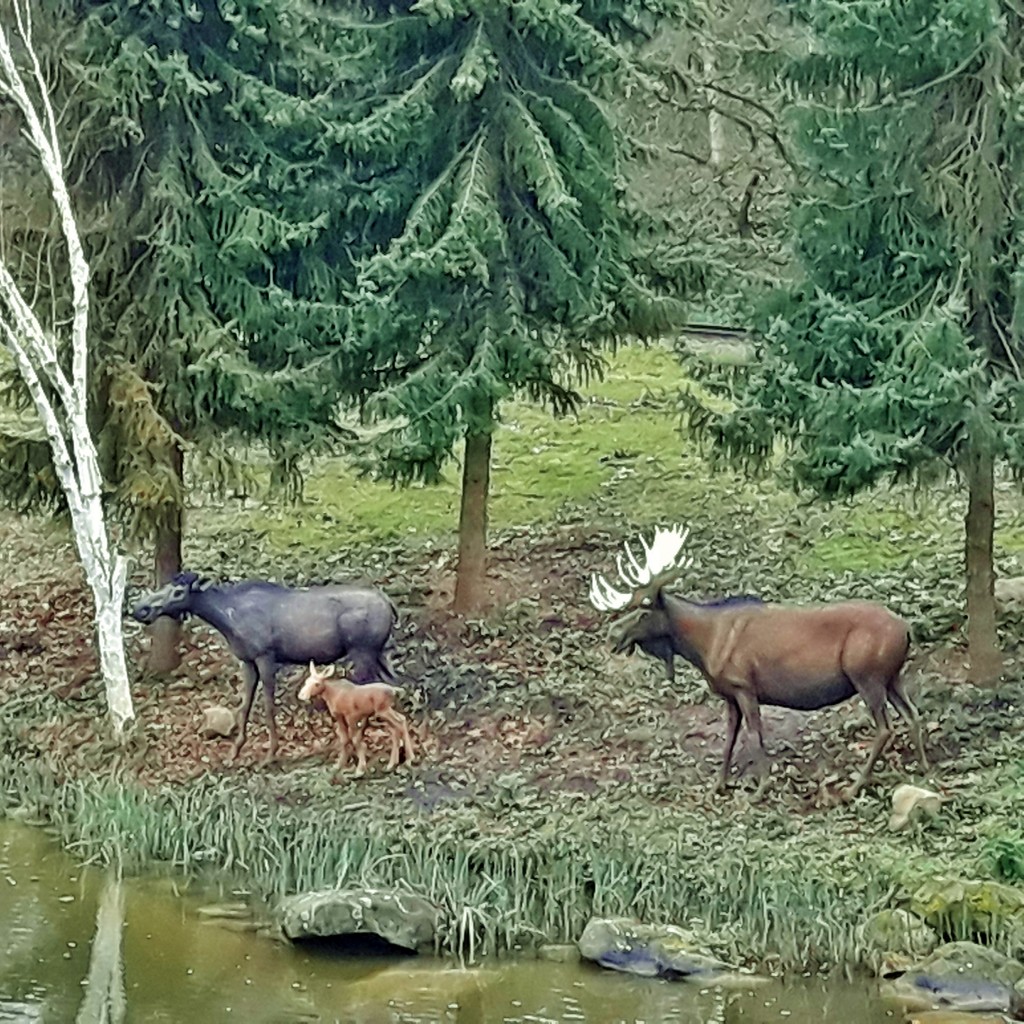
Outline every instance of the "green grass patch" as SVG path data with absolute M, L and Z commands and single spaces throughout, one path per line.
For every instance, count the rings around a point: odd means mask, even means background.
M 492 535 L 523 527 L 541 531 L 572 517 L 626 531 L 670 521 L 693 526 L 696 585 L 707 594 L 739 589 L 807 600 L 842 574 L 885 579 L 933 573 L 938 580 L 962 578 L 964 493 L 953 482 L 927 491 L 880 487 L 848 501 L 826 504 L 793 493 L 771 472 L 756 481 L 724 469 L 712 470 L 694 442 L 681 433 L 674 399 L 679 389 L 690 385 L 672 353 L 663 347 L 625 346 L 609 357 L 606 376 L 582 389 L 585 400 L 577 416 L 558 418 L 524 401 L 506 403 L 494 442 L 489 516 Z M 343 459 L 320 459 L 308 473 L 304 501 L 292 506 L 274 498 L 197 509 L 205 539 L 236 553 L 239 536 L 252 540 L 261 564 L 282 558 L 311 567 L 328 564 L 342 552 L 396 544 L 453 546 L 458 524 L 461 470 L 456 452 L 443 481 L 435 486 L 416 485 L 403 489 L 357 476 Z M 1000 516 L 996 539 L 997 554 L 1011 558 L 1024 548 L 1024 526 L 1018 489 L 1000 486 Z M 959 599 L 961 585 L 943 585 L 944 594 Z
M 494 531 L 557 520 L 563 509 L 596 500 L 627 463 L 645 463 L 644 479 L 658 479 L 657 465 L 675 463 L 685 447 L 671 412 L 669 396 L 684 380 L 677 362 L 666 349 L 624 348 L 610 358 L 606 378 L 583 389 L 585 400 L 578 416 L 555 417 L 542 408 L 523 402 L 507 402 L 493 445 L 489 519 Z M 201 515 L 214 529 L 236 529 L 241 519 L 273 552 L 284 553 L 301 549 L 313 556 L 333 553 L 339 545 L 360 546 L 395 540 L 448 540 L 457 532 L 462 470 L 456 453 L 441 484 L 400 489 L 383 482 L 358 477 L 343 459 L 320 459 L 308 474 L 303 503 L 293 507 L 263 503 L 258 507 L 203 508 Z

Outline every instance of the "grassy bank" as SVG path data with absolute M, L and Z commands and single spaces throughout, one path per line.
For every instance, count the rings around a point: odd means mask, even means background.
M 182 873 L 222 872 L 263 898 L 321 885 L 399 885 L 421 892 L 442 906 L 441 950 L 473 957 L 577 938 L 590 915 L 625 914 L 690 926 L 728 959 L 816 969 L 862 959 L 856 927 L 871 911 L 900 904 L 921 882 L 943 875 L 1024 883 L 1024 763 L 1018 746 L 1024 677 L 1017 655 L 1018 620 L 1001 623 L 1010 665 L 1002 691 L 976 691 L 961 680 L 962 496 L 953 485 L 918 494 L 884 490 L 829 507 L 799 500 L 770 478 L 754 483 L 709 469 L 675 430 L 673 394 L 682 381 L 668 352 L 652 349 L 620 352 L 606 381 L 592 387 L 578 419 L 555 421 L 532 407 L 510 405 L 495 445 L 491 611 L 470 623 L 448 617 L 458 473 L 439 488 L 399 493 L 324 461 L 311 472 L 305 503 L 293 508 L 262 497 L 191 508 L 185 560 L 197 570 L 230 579 L 253 574 L 296 581 L 364 576 L 382 585 L 403 609 L 394 658 L 422 753 L 418 764 L 389 775 L 378 764 L 367 779 L 336 778 L 313 744 L 327 737 L 327 724 L 280 686 L 283 765 L 261 766 L 265 730 L 256 713 L 249 747 L 238 763 L 226 762 L 227 743 L 198 740 L 195 724 L 202 707 L 237 701 L 238 667 L 216 634 L 192 625 L 186 662 L 170 685 L 138 677 L 133 689 L 140 721 L 132 749 L 117 753 L 96 731 L 104 710 L 90 670 L 88 606 L 65 537 L 45 524 L 5 521 L 0 738 L 3 802 L 10 812 L 45 819 L 77 856 L 139 868 L 156 861 Z M 710 797 L 724 733 L 724 708 L 689 669 L 671 689 L 654 663 L 607 653 L 607 619 L 591 610 L 584 596 L 591 571 L 614 572 L 614 555 L 632 530 L 667 520 L 690 524 L 695 563 L 680 588 L 698 597 L 744 592 L 797 602 L 855 596 L 881 599 L 910 620 L 917 640 L 909 676 L 923 713 L 933 772 L 919 775 L 903 729 L 878 767 L 876 784 L 851 806 L 835 799 L 863 762 L 871 738 L 867 714 L 855 703 L 811 715 L 766 710 L 766 740 L 777 753 L 763 803 L 752 807 L 753 768 L 722 798 Z M 896 834 L 886 828 L 891 788 L 908 779 L 934 786 L 947 798 L 937 820 Z M 1017 492 L 1001 485 L 996 557 L 1001 573 L 1023 573 L 1024 522 Z M 144 631 L 130 630 L 131 663 L 141 665 Z
M 921 884 L 938 877 L 991 878 L 1020 882 L 1024 841 L 1008 824 L 1024 820 L 1024 766 L 1011 739 L 989 751 L 997 767 L 977 771 L 950 793 L 954 807 L 936 823 L 898 835 L 887 831 L 885 795 L 872 796 L 814 819 L 796 817 L 776 805 L 756 809 L 735 796 L 698 812 L 634 800 L 627 808 L 577 793 L 530 801 L 506 779 L 470 803 L 411 809 L 389 780 L 377 780 L 341 789 L 326 785 L 322 770 L 293 771 L 272 780 L 206 780 L 185 788 L 145 788 L 96 776 L 57 783 L 21 770 L 6 796 L 22 813 L 41 813 L 69 850 L 86 861 L 118 863 L 133 871 L 161 864 L 188 877 L 215 873 L 248 887 L 262 900 L 297 891 L 333 886 L 391 886 L 426 895 L 442 909 L 438 951 L 470 959 L 529 950 L 543 942 L 574 941 L 591 916 L 630 916 L 685 925 L 727 960 L 792 970 L 822 970 L 865 962 L 858 926 L 874 911 L 904 904 Z M 1009 950 L 1020 935 L 997 920 L 985 940 Z

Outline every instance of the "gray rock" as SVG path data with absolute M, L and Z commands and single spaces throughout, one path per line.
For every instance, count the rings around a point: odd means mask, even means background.
M 591 919 L 578 942 L 580 955 L 605 967 L 644 976 L 653 976 L 711 984 L 720 976 L 735 976 L 736 969 L 702 951 L 692 936 L 679 927 L 668 924 L 645 924 L 630 918 Z
M 981 975 L 1011 987 L 1024 978 L 1024 964 L 992 948 L 968 941 L 949 942 L 937 948 L 916 966 L 917 970 L 927 971 L 940 976 L 962 976 L 967 973 Z
M 1015 988 L 1024 976 L 1024 964 L 993 949 L 971 942 L 953 942 L 941 946 L 897 979 L 882 986 L 882 997 L 901 1006 L 905 1011 L 942 1010 L 975 1013 L 989 1012 L 1006 1013 L 1016 1006 L 1017 996 Z
M 375 935 L 398 947 L 416 951 L 432 945 L 437 925 L 438 908 L 424 898 L 403 892 L 370 888 L 364 889 L 329 889 L 304 893 L 284 898 L 279 904 L 277 916 L 283 934 L 290 939 L 361 934 Z
M 936 817 L 941 805 L 941 798 L 939 794 L 927 789 L 907 784 L 896 786 L 892 794 L 892 810 L 887 827 L 892 831 L 898 831 L 904 828 L 912 821 Z
M 902 909 L 895 908 L 881 911 L 872 916 L 859 927 L 859 938 L 864 947 L 871 953 L 921 956 L 930 953 L 940 941 L 935 931 L 914 914 Z
M 214 706 L 204 709 L 202 722 L 199 727 L 200 735 L 206 739 L 231 736 L 237 728 L 237 721 L 234 712 L 224 706 Z

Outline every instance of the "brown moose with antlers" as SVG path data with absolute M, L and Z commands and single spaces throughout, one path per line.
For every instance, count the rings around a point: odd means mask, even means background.
M 599 611 L 634 612 L 624 623 L 614 645 L 615 653 L 632 652 L 637 646 L 669 662 L 676 653 L 701 671 L 712 690 L 726 701 L 728 728 L 718 792 L 725 788 L 742 720 L 756 733 L 761 755 L 765 755 L 760 709 L 762 704 L 809 711 L 835 705 L 859 693 L 876 724 L 875 740 L 863 770 L 846 794 L 851 797 L 861 791 L 892 734 L 885 705 L 889 702 L 908 723 L 922 767 L 928 769 L 918 717 L 902 686 L 901 673 L 909 648 L 908 624 L 877 602 L 853 601 L 803 607 L 770 604 L 749 598 L 700 604 L 677 597 L 664 590 L 693 560 L 683 555 L 688 530 L 657 528 L 650 545 L 641 537 L 645 557 L 639 562 L 627 543 L 617 561 L 619 574 L 629 590 L 619 591 L 599 575 L 593 577 L 589 599 Z

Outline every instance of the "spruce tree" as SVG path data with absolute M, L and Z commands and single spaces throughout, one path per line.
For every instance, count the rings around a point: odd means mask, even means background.
M 1024 120 L 1021 116 L 1024 23 L 1019 7 L 996 0 L 914 0 L 892 4 L 861 0 L 800 0 L 785 5 L 805 32 L 805 44 L 786 70 L 791 134 L 806 163 L 809 184 L 794 195 L 794 229 L 803 272 L 801 281 L 776 292 L 762 315 L 759 359 L 732 414 L 705 417 L 702 425 L 734 459 L 764 461 L 779 436 L 787 440 L 794 483 L 828 497 L 845 496 L 888 478 L 914 478 L 943 466 L 964 480 L 969 494 L 965 527 L 968 629 L 973 678 L 989 681 L 999 673 L 993 598 L 994 466 L 1002 457 L 1018 471 L 1024 467 L 1024 396 L 1020 373 L 1024 333 Z
M 364 416 L 379 425 L 369 442 L 373 464 L 382 475 L 399 483 L 435 479 L 461 446 L 463 462 L 456 611 L 478 608 L 484 598 L 487 507 L 491 445 L 504 400 L 519 394 L 566 414 L 578 404 L 577 380 L 600 369 L 600 346 L 629 332 L 645 336 L 665 328 L 674 310 L 668 296 L 694 269 L 680 260 L 681 276 L 643 266 L 655 238 L 630 201 L 624 161 L 629 143 L 613 105 L 628 92 L 655 88 L 633 46 L 684 11 L 672 0 L 621 0 L 595 5 L 546 0 L 515 2 L 420 0 L 412 5 L 369 4 L 355 26 L 378 70 L 358 94 L 349 119 L 329 128 L 329 137 L 344 146 L 350 171 L 379 208 L 395 214 L 401 229 L 380 236 L 375 253 L 360 261 L 348 329 L 337 354 L 340 375 L 360 390 Z
M 343 179 L 335 148 L 324 139 L 338 83 L 346 78 L 338 24 L 321 5 L 298 0 L 221 4 L 208 0 L 156 0 L 142 5 L 98 0 L 44 0 L 54 33 L 48 63 L 60 71 L 71 183 L 83 216 L 84 243 L 91 262 L 94 318 L 93 421 L 114 506 L 132 534 L 154 539 L 157 583 L 180 569 L 186 451 L 208 481 L 236 484 L 245 441 L 267 445 L 287 483 L 298 452 L 311 451 L 334 434 L 337 402 L 333 383 L 309 371 L 309 365 L 339 333 L 341 285 L 351 277 L 351 256 L 360 251 L 359 190 Z M 1 440 L 0 490 L 23 507 L 59 502 L 44 445 L 16 430 Z M 46 241 L 49 225 L 16 226 L 8 219 L 8 241 L 30 256 Z M 168 668 L 173 662 L 173 634 L 157 645 L 156 668 Z

